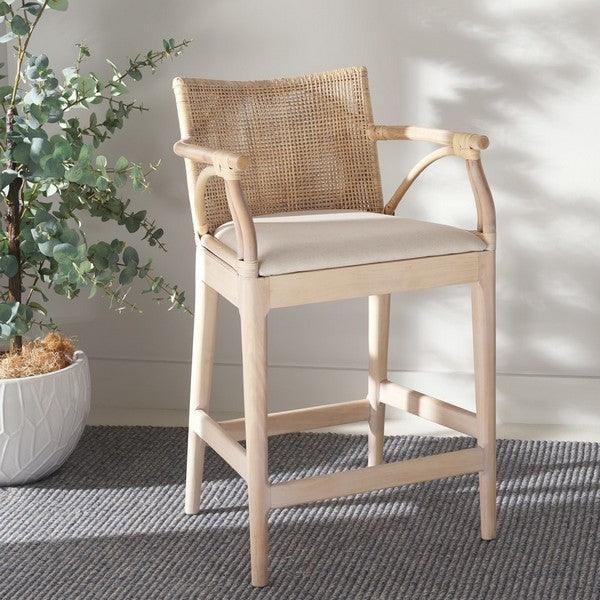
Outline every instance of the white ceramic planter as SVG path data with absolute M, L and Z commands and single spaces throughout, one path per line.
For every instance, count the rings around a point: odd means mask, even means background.
M 35 481 L 51 473 L 63 464 L 75 447 L 81 436 L 89 410 L 91 392 L 88 360 L 83 352 L 77 351 L 73 364 L 59 371 L 25 378 L 0 380 L 0 486 L 20 484 Z

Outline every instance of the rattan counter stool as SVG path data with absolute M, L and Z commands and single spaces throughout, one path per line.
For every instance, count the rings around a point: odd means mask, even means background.
M 173 81 L 182 138 L 173 148 L 185 161 L 190 202 L 197 247 L 195 301 L 185 512 L 192 515 L 200 511 L 204 450 L 207 443 L 245 479 L 248 485 L 252 585 L 263 586 L 268 582 L 268 510 L 276 508 L 468 473 L 480 473 L 481 538 L 488 540 L 496 536 L 495 393 L 495 209 L 479 155 L 489 145 L 486 136 L 408 126 L 378 126 L 373 124 L 366 68 L 349 68 L 320 74 L 269 81 L 240 82 L 177 78 Z M 365 399 L 270 414 L 267 409 L 267 314 L 274 308 L 368 296 L 369 318 L 368 392 Z M 472 294 L 476 412 L 472 412 L 388 381 L 387 376 L 390 293 L 456 284 L 471 284 Z M 369 467 L 276 484 L 268 484 L 267 436 L 364 420 L 369 422 Z M 478 228 L 473 231 L 396 217 L 393 212 L 411 184 L 426 167 L 446 155 L 464 158 L 475 201 Z M 217 422 L 208 413 L 219 294 L 240 309 L 243 360 L 244 419 Z M 383 464 L 384 413 L 388 404 L 477 438 L 477 447 L 395 463 Z M 383 201 L 376 146 L 378 140 L 421 140 L 441 145 L 413 167 L 386 205 Z

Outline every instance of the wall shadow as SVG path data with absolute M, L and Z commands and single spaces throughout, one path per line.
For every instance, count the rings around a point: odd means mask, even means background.
M 500 3 L 459 1 L 450 3 L 437 1 L 393 9 L 399 19 L 393 19 L 396 48 L 403 53 L 398 62 L 431 69 L 450 84 L 442 90 L 412 81 L 406 94 L 416 94 L 435 117 L 428 125 L 460 130 L 479 130 L 490 134 L 492 144 L 482 157 L 495 198 L 498 218 L 498 372 L 571 377 L 600 377 L 599 299 L 600 279 L 595 274 L 600 256 L 597 233 L 600 222 L 600 197 L 590 191 L 590 182 L 598 177 L 579 136 L 588 129 L 590 113 L 568 112 L 568 107 L 577 95 L 589 93 L 590 78 L 598 76 L 600 4 L 584 1 L 548 7 L 545 3 L 504 6 Z M 414 339 L 437 348 L 430 351 L 433 362 L 449 371 L 461 369 L 461 365 L 448 347 L 440 351 L 436 340 L 421 341 L 423 325 L 411 314 L 416 304 L 396 308 L 397 325 L 411 334 L 392 351 L 402 356 L 414 350 Z M 433 172 L 400 204 L 397 215 L 406 210 L 423 218 L 436 219 L 422 190 L 440 197 L 445 190 Z M 458 292 L 419 294 L 426 314 L 447 314 L 448 306 L 458 302 Z M 600 408 L 588 402 L 578 416 L 581 423 L 600 422 Z M 380 6 L 380 16 L 389 18 L 389 6 Z M 565 177 L 556 185 L 556 169 Z M 510 413 L 510 400 L 505 412 Z

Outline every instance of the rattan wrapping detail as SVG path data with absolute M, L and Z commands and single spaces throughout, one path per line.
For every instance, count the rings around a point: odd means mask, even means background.
M 177 78 L 174 82 L 182 137 L 206 147 L 240 153 L 250 159 L 250 166 L 241 176 L 244 194 L 252 215 L 305 210 L 342 209 L 383 212 L 383 201 L 375 142 L 367 138 L 366 129 L 373 123 L 366 68 L 349 68 L 313 75 L 267 81 L 240 82 Z M 208 185 L 206 197 L 206 214 L 209 232 L 231 219 L 222 181 L 214 177 Z M 189 190 L 192 195 L 201 165 L 185 160 Z

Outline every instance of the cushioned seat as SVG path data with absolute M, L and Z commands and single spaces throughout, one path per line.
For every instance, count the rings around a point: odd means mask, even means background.
M 348 266 L 485 250 L 486 244 L 473 233 L 446 225 L 401 218 L 375 213 L 351 211 L 317 211 L 259 216 L 254 218 L 258 248 L 259 274 L 263 276 Z M 231 221 L 217 228 L 213 236 L 234 250 L 236 246 L 235 231 Z

